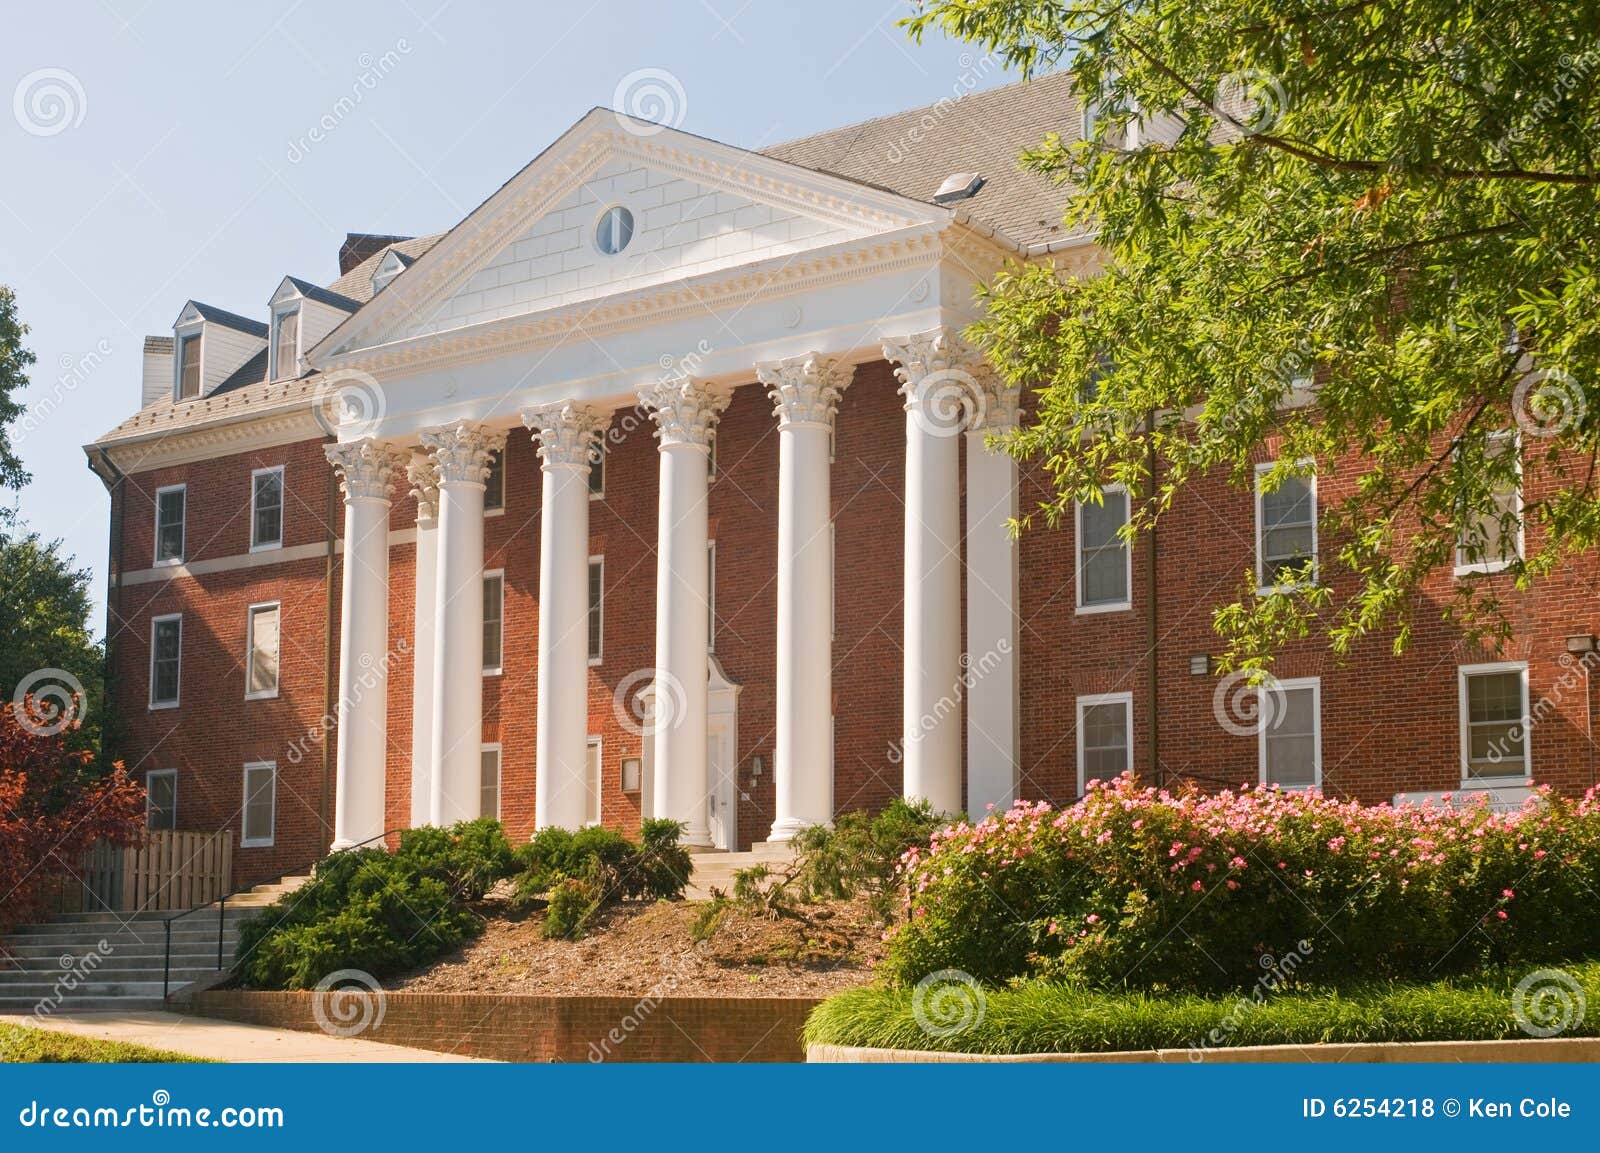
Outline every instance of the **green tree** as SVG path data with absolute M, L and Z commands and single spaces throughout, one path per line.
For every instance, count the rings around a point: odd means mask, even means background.
M 47 542 L 17 526 L 14 509 L 0 510 L 0 668 L 0 703 L 9 707 L 19 691 L 32 694 L 32 703 L 18 709 L 18 721 L 39 730 L 51 729 L 70 718 L 79 722 L 62 737 L 71 749 L 99 752 L 103 736 L 103 650 L 89 630 L 91 574 L 60 553 L 60 542 Z M 19 489 L 30 479 L 11 443 L 7 427 L 24 411 L 16 397 L 28 383 L 26 372 L 36 358 L 22 343 L 30 329 L 18 319 L 15 294 L 0 283 L 0 488 Z
M 68 747 L 99 752 L 104 731 L 103 648 L 89 631 L 91 573 L 74 567 L 72 561 L 60 553 L 60 542 L 45 542 L 32 533 L 14 537 L 0 536 L 0 666 L 0 704 L 9 707 L 20 686 L 35 695 L 33 724 L 49 728 L 65 717 L 57 709 L 69 710 L 81 724 L 67 739 Z M 73 705 L 66 697 L 81 691 L 82 699 Z
M 18 319 L 15 294 L 9 286 L 0 283 L 0 487 L 16 490 L 26 484 L 29 477 L 11 442 L 8 428 L 24 411 L 17 395 L 27 386 L 27 370 L 35 361 L 35 355 L 23 345 L 23 340 L 30 329 Z
M 1055 493 L 1036 514 L 1051 522 L 1113 481 L 1134 494 L 1130 536 L 1150 528 L 1197 476 L 1219 473 L 1248 486 L 1268 434 L 1281 437 L 1280 462 L 1312 461 L 1322 476 L 1358 460 L 1357 476 L 1324 508 L 1318 585 L 1259 597 L 1251 585 L 1216 615 L 1233 663 L 1260 669 L 1286 640 L 1320 633 L 1340 652 L 1371 632 L 1391 635 L 1397 652 L 1409 640 L 1421 582 L 1457 561 L 1496 559 L 1518 522 L 1507 492 L 1525 472 L 1527 551 L 1500 576 L 1463 578 L 1445 612 L 1479 636 L 1506 632 L 1498 589 L 1531 586 L 1565 557 L 1600 544 L 1596 465 L 1600 441 L 1600 296 L 1596 148 L 1600 143 L 1600 4 L 1452 0 L 931 0 L 907 22 L 915 38 L 934 28 L 994 51 L 1023 73 L 1071 68 L 1077 94 L 1097 109 L 1088 141 L 1046 135 L 1022 162 L 1070 188 L 1071 218 L 1096 229 L 1106 257 L 1103 273 L 1075 278 L 1037 267 L 1011 269 L 985 288 L 987 314 L 971 334 L 1011 382 L 1037 391 L 1034 416 L 1007 447 L 1044 463 Z M 1269 474 L 1269 487 L 1303 466 L 1286 462 Z

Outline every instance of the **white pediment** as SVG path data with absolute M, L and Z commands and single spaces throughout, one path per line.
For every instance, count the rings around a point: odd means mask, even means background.
M 948 210 L 707 140 L 595 110 L 452 230 L 383 293 L 373 298 L 314 351 L 311 360 L 549 311 L 757 264 L 949 219 Z M 632 236 L 622 251 L 607 253 L 598 242 L 597 229 L 604 212 L 619 205 L 632 215 Z

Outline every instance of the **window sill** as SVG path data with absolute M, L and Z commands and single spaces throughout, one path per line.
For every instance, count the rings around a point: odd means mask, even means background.
M 1519 776 L 1495 777 L 1471 777 L 1463 780 L 1459 791 L 1487 791 L 1506 788 L 1533 788 L 1531 773 Z
M 168 702 L 150 702 L 148 705 L 148 711 L 170 710 L 178 708 L 180 702 L 176 700 Z
M 244 697 L 246 701 L 278 699 L 279 695 L 279 690 L 275 689 L 269 692 L 259 692 L 251 693 L 247 692 Z
M 152 568 L 177 567 L 184 565 L 184 557 L 178 556 L 163 559 L 159 558 L 152 562 Z
M 600 667 L 603 663 L 603 657 L 589 657 L 587 663 L 589 668 L 594 668 Z
M 281 539 L 277 541 L 268 543 L 252 543 L 249 550 L 251 554 L 282 550 L 283 544 Z
M 499 508 L 485 509 L 483 515 L 485 519 L 503 516 L 505 512 L 504 506 Z
M 587 498 L 592 502 L 603 502 L 605 499 L 605 495 L 604 491 L 598 492 L 590 491 Z
M 240 848 L 269 848 L 274 846 L 274 839 L 259 839 L 249 840 L 241 838 L 240 843 Z
M 1320 582 L 1312 581 L 1269 586 L 1265 585 L 1257 585 L 1255 592 L 1258 597 L 1282 594 L 1286 594 L 1318 588 Z
M 1509 569 L 1517 561 L 1486 562 L 1454 566 L 1453 574 L 1456 578 L 1472 575 L 1487 575 L 1503 572 Z
M 485 678 L 501 676 L 503 672 L 503 667 L 484 668 L 481 673 Z
M 1075 616 L 1096 615 L 1115 612 L 1132 611 L 1132 601 L 1122 601 L 1100 605 L 1078 605 L 1075 611 Z

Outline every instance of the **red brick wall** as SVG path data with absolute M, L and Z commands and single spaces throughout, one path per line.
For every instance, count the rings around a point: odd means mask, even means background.
M 800 1037 L 806 1016 L 820 1001 L 806 998 L 666 997 L 656 999 L 613 996 L 578 997 L 466 994 L 385 993 L 381 1022 L 359 1034 L 360 1039 L 503 1061 L 532 1062 L 799 1062 L 805 1059 Z M 246 1023 L 316 1032 L 312 993 L 221 990 L 198 993 L 187 1008 L 195 1014 Z
M 276 759 L 280 771 L 277 845 L 236 853 L 240 883 L 302 867 L 328 843 L 322 772 L 328 600 L 323 557 L 122 587 L 112 592 L 114 691 L 131 769 L 180 768 L 179 821 L 186 828 L 236 827 L 245 760 Z M 835 810 L 877 807 L 899 792 L 900 693 L 904 419 L 890 367 L 877 362 L 859 368 L 840 405 L 832 489 L 837 528 L 835 673 Z M 1460 785 L 1456 666 L 1488 659 L 1441 618 L 1454 578 L 1441 571 L 1413 605 L 1414 637 L 1405 656 L 1390 655 L 1391 635 L 1374 636 L 1341 663 L 1316 639 L 1289 646 L 1276 670 L 1281 677 L 1321 676 L 1323 781 L 1328 792 L 1381 802 L 1400 790 L 1447 789 Z M 1130 611 L 1079 616 L 1074 610 L 1073 525 L 1049 528 L 1041 520 L 1022 540 L 1020 589 L 1024 796 L 1064 801 L 1076 794 L 1075 697 L 1087 693 L 1133 692 L 1135 766 L 1149 770 L 1148 540 L 1135 548 Z M 764 839 L 773 817 L 772 775 L 775 675 L 777 434 L 769 403 L 755 384 L 739 389 L 721 424 L 709 524 L 717 547 L 715 652 L 739 693 L 740 843 Z M 1219 652 L 1211 612 L 1234 597 L 1254 556 L 1253 495 L 1211 477 L 1196 484 L 1163 522 L 1156 547 L 1159 768 L 1163 779 L 1235 784 L 1257 778 L 1256 739 L 1229 735 L 1212 714 L 1216 677 L 1190 675 L 1189 657 Z M 620 791 L 620 761 L 643 751 L 616 708 L 617 687 L 653 665 L 657 458 L 652 426 L 637 411 L 621 410 L 607 438 L 605 499 L 591 502 L 591 553 L 605 555 L 604 660 L 590 671 L 590 731 L 603 739 L 605 821 L 636 828 L 639 796 Z M 486 520 L 486 566 L 506 571 L 503 674 L 485 679 L 484 740 L 502 743 L 502 816 L 514 839 L 528 835 L 533 822 L 540 482 L 537 454 L 525 430 L 509 436 L 505 512 Z M 247 552 L 250 469 L 287 465 L 286 547 L 324 541 L 331 471 L 317 442 L 130 475 L 119 572 L 149 568 L 155 488 L 188 482 L 188 556 L 197 561 Z M 1502 589 L 1514 635 L 1504 655 L 1530 662 L 1531 697 L 1554 702 L 1530 738 L 1536 776 L 1566 790 L 1581 790 L 1596 781 L 1583 679 L 1561 663 L 1566 635 L 1600 632 L 1600 562 L 1576 557 L 1532 592 Z M 243 700 L 245 605 L 273 598 L 283 601 L 283 667 L 278 700 Z M 410 809 L 411 658 L 402 653 L 391 666 L 387 824 L 404 826 Z M 185 615 L 182 706 L 174 711 L 148 711 L 149 619 L 181 608 Z M 402 542 L 391 549 L 390 646 L 409 643 L 414 622 L 413 546 Z M 1024 469 L 1022 509 L 1035 509 L 1049 491 L 1041 472 Z M 412 529 L 416 507 L 397 478 L 391 526 Z M 1319 480 L 1322 508 L 1349 490 L 1353 469 Z M 1540 476 L 1530 468 L 1527 499 L 1538 499 Z M 331 635 L 337 640 L 337 563 Z M 766 772 L 750 776 L 758 754 Z

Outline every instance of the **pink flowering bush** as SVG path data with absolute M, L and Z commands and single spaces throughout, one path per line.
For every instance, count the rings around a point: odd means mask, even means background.
M 1064 811 L 1025 802 L 976 824 L 961 822 L 938 832 L 927 851 L 912 847 L 901 860 L 906 920 L 891 931 L 884 969 L 892 979 L 913 984 L 931 971 L 956 968 L 992 982 L 1025 976 L 1054 977 L 1101 987 L 1195 990 L 1246 988 L 1270 971 L 1280 983 L 1338 985 L 1381 979 L 1433 979 L 1486 966 L 1600 957 L 1600 801 L 1593 790 L 1580 803 L 1543 791 L 1518 813 L 1494 813 L 1478 802 L 1439 806 L 1365 806 L 1308 793 L 1258 789 L 1213 794 L 1157 792 L 1124 776 L 1108 783 L 1091 782 L 1086 797 Z

